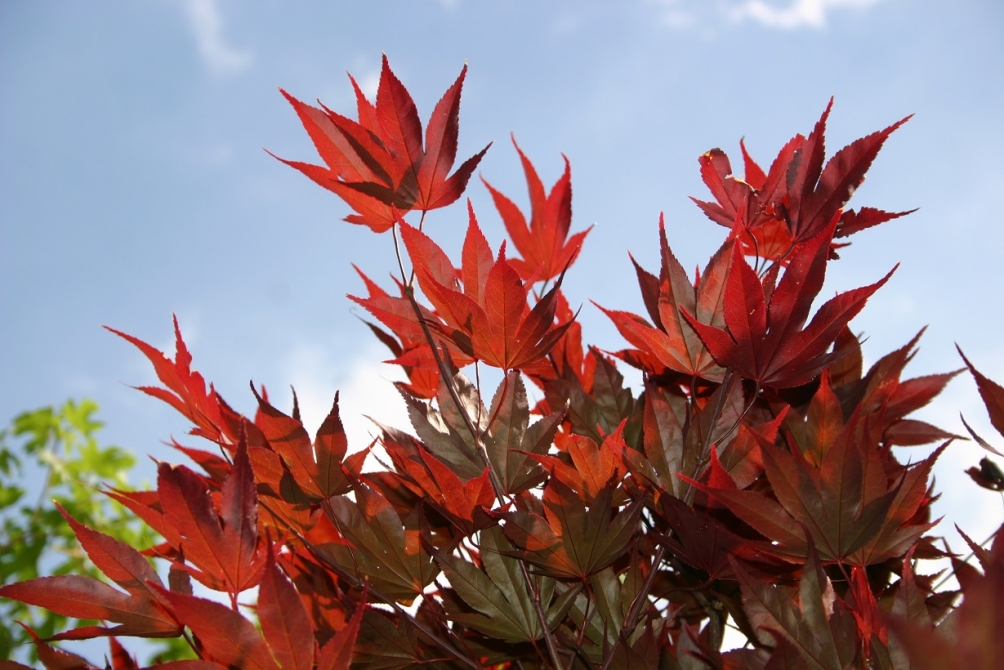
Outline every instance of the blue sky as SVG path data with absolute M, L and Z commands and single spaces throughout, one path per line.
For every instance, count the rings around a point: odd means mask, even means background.
M 344 295 L 363 290 L 349 262 L 382 279 L 395 267 L 390 239 L 340 221 L 349 211 L 337 198 L 268 156 L 262 147 L 287 158 L 316 162 L 310 141 L 276 87 L 349 114 L 354 110 L 346 70 L 374 90 L 382 51 L 415 98 L 423 120 L 466 61 L 470 67 L 461 108 L 460 153 L 464 158 L 494 140 L 479 173 L 524 206 L 526 190 L 509 135 L 512 131 L 549 185 L 560 175 L 562 151 L 573 165 L 573 230 L 597 224 L 566 283 L 590 341 L 610 350 L 624 343 L 589 298 L 607 307 L 643 312 L 627 253 L 655 268 L 658 213 L 664 210 L 671 244 L 685 265 L 704 264 L 723 235 L 686 197 L 705 197 L 696 157 L 716 145 L 737 155 L 739 138 L 764 165 L 790 136 L 810 129 L 833 94 L 829 151 L 915 112 L 916 117 L 893 135 L 852 204 L 920 212 L 859 235 L 828 274 L 827 294 L 873 282 L 899 261 L 903 265 L 851 326 L 869 336 L 864 353 L 871 362 L 931 324 L 910 371 L 917 375 L 959 368 L 955 341 L 986 374 L 1004 382 L 1004 251 L 999 201 L 1004 143 L 1004 7 L 989 0 L 721 0 L 525 1 L 428 0 L 312 3 L 271 0 L 155 0 L 90 3 L 40 1 L 0 4 L 0 375 L 0 416 L 85 395 L 100 402 L 109 442 L 167 457 L 160 440 L 184 437 L 185 422 L 166 407 L 127 387 L 155 381 L 141 354 L 99 327 L 108 324 L 163 347 L 171 347 L 171 312 L 176 312 L 199 368 L 237 408 L 252 411 L 248 380 L 266 384 L 277 398 L 293 383 L 313 423 L 338 388 L 359 449 L 366 431 L 362 413 L 401 421 L 381 351 Z M 960 475 L 982 455 L 965 444 L 949 448 L 938 471 L 943 513 L 981 537 L 1001 520 L 1000 501 Z M 955 431 L 960 410 L 996 442 L 969 378 L 960 378 L 924 417 Z M 427 225 L 447 249 L 458 250 L 466 215 L 458 207 L 433 213 Z M 502 240 L 502 225 L 479 181 L 468 191 L 492 245 Z

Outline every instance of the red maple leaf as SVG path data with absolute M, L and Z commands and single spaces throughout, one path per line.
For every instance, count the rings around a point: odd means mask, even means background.
M 685 310 L 683 314 L 720 365 L 731 369 L 745 378 L 773 388 L 786 388 L 801 385 L 811 380 L 824 368 L 839 357 L 839 353 L 827 352 L 843 328 L 863 307 L 868 298 L 887 281 L 895 269 L 874 284 L 839 294 L 824 304 L 804 329 L 812 303 L 823 286 L 826 264 L 836 220 L 832 220 L 827 228 L 813 238 L 800 245 L 776 287 L 772 285 L 777 274 L 768 271 L 762 280 L 745 260 L 739 246 L 734 246 L 732 263 L 726 282 L 724 302 L 725 329 L 709 326 Z
M 703 273 L 692 283 L 683 267 L 673 254 L 666 239 L 664 220 L 660 215 L 660 237 L 662 264 L 660 276 L 655 277 L 635 264 L 644 302 L 652 319 L 652 323 L 633 313 L 606 309 L 597 305 L 614 323 L 620 332 L 638 350 L 619 352 L 620 356 L 632 364 L 639 364 L 647 373 L 658 375 L 668 370 L 720 382 L 725 373 L 684 315 L 684 311 L 694 314 L 700 322 L 708 326 L 721 327 L 725 325 L 722 308 L 733 243 L 729 240 L 714 254 Z
M 264 545 L 259 542 L 257 496 L 246 440 L 241 440 L 230 472 L 222 486 L 222 494 L 215 500 L 205 479 L 185 466 L 172 466 L 162 462 L 158 467 L 158 489 L 156 493 L 156 506 L 147 503 L 148 496 L 109 491 L 109 496 L 123 504 L 164 537 L 172 548 L 185 557 L 184 569 L 208 588 L 235 594 L 256 585 L 260 579 L 264 564 Z
M 496 259 L 478 225 L 473 209 L 469 203 L 469 226 L 463 249 L 461 270 L 457 271 L 439 246 L 423 233 L 401 221 L 402 235 L 422 290 L 436 309 L 439 319 L 431 324 L 468 356 L 502 369 L 525 369 L 540 363 L 568 327 L 571 321 L 556 325 L 554 319 L 561 278 L 531 309 L 526 302 L 531 282 L 525 282 L 506 258 L 504 243 Z
M 69 524 L 90 559 L 97 568 L 126 592 L 120 591 L 97 579 L 78 575 L 61 575 L 33 579 L 0 587 L 0 596 L 44 608 L 67 617 L 108 621 L 119 624 L 113 627 L 85 626 L 59 634 L 50 639 L 82 639 L 114 635 L 132 635 L 148 637 L 172 637 L 180 634 L 181 630 L 170 605 L 160 594 L 161 580 L 148 561 L 134 548 L 112 537 L 83 526 L 57 504 L 59 510 Z
M 798 134 L 784 145 L 766 174 L 749 155 L 744 144 L 740 142 L 746 174 L 742 179 L 733 175 L 730 160 L 721 149 L 713 149 L 700 157 L 701 175 L 716 201 L 712 203 L 691 198 L 716 223 L 732 229 L 739 222 L 742 234 L 739 238 L 746 254 L 773 260 L 784 259 L 796 244 L 814 237 L 836 218 L 837 226 L 833 238 L 843 238 L 864 229 L 910 213 L 915 210 L 892 213 L 868 207 L 856 211 L 844 209 L 888 137 L 907 120 L 909 116 L 884 129 L 854 141 L 836 153 L 824 164 L 825 127 L 832 105 L 832 100 L 808 137 Z
M 570 168 L 568 160 L 564 157 L 565 169 L 563 174 L 547 194 L 533 165 L 521 150 L 513 137 L 512 141 L 520 157 L 526 178 L 531 206 L 529 227 L 525 216 L 513 202 L 482 178 L 491 195 L 514 245 L 523 258 L 512 258 L 510 262 L 524 281 L 547 281 L 561 274 L 577 257 L 583 242 L 591 227 L 568 237 L 572 214 Z
M 391 228 L 401 213 L 414 209 L 426 211 L 450 205 L 459 198 L 488 147 L 467 160 L 450 176 L 457 152 L 460 96 L 467 69 L 465 65 L 458 78 L 438 102 L 430 118 L 423 146 L 422 125 L 410 94 L 391 70 L 385 54 L 375 105 L 367 100 L 355 80 L 350 77 L 357 98 L 358 122 L 325 108 L 320 109 L 304 103 L 279 89 L 296 111 L 326 166 L 320 166 L 278 158 L 345 200 L 357 213 L 346 217 L 346 221 L 367 226 L 376 232 L 383 232 Z

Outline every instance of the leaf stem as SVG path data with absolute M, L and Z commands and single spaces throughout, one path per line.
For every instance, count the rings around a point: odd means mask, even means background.
M 547 648 L 551 658 L 551 662 L 555 670 L 561 670 L 562 665 L 555 641 L 547 622 L 540 598 L 540 592 L 531 579 L 529 572 L 523 560 L 517 560 L 524 580 L 531 592 L 533 604 L 540 624 L 542 628 Z
M 666 545 L 660 542 L 653 559 L 651 570 L 642 585 L 632 602 L 618 637 L 605 656 L 602 670 L 609 670 L 614 658 L 614 653 L 617 647 L 626 637 L 637 626 L 658 572 L 659 567 L 666 554 Z M 701 450 L 701 456 L 695 466 L 692 478 L 696 478 L 702 463 L 706 458 L 712 445 L 713 428 L 721 414 L 727 389 L 732 380 L 733 373 L 730 369 L 726 369 L 713 410 L 708 432 L 703 438 Z M 689 506 L 695 491 L 693 485 L 689 485 L 683 499 Z M 695 402 L 693 397 L 690 402 Z
M 455 388 L 452 371 L 448 369 L 439 352 L 438 347 L 427 322 L 423 317 L 414 293 L 414 288 L 409 283 L 403 291 L 409 300 L 421 326 L 426 340 L 432 352 L 442 379 L 465 425 L 475 441 L 475 449 L 488 469 L 490 481 L 499 504 L 505 500 L 505 490 L 487 454 L 481 436 L 460 400 L 459 394 Z M 555 670 L 559 670 L 562 666 L 556 645 L 540 602 L 540 593 L 530 578 L 529 572 L 524 561 L 520 559 L 518 562 L 528 588 L 531 593 L 535 608 Z
M 405 282 L 408 287 L 411 283 L 406 280 L 406 272 L 404 268 L 403 259 L 400 248 L 400 245 L 398 237 L 398 227 L 396 221 L 392 227 L 392 236 L 394 244 L 395 253 L 400 271 L 401 272 L 402 282 Z

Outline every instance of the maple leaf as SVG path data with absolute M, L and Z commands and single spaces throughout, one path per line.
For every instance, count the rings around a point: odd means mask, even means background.
M 401 443 L 386 438 L 382 443 L 387 450 L 398 472 L 414 483 L 414 492 L 445 515 L 465 535 L 469 535 L 491 521 L 482 510 L 491 508 L 495 500 L 488 467 L 484 468 L 478 477 L 465 481 L 449 467 L 419 444 L 411 455 L 401 448 Z
M 468 202 L 469 222 L 459 274 L 463 279 L 462 291 L 457 278 L 458 273 L 440 248 L 422 232 L 402 222 L 402 236 L 415 268 L 419 284 L 441 318 L 432 324 L 468 356 L 503 369 L 531 368 L 539 363 L 572 323 L 553 324 L 560 280 L 530 309 L 526 301 L 531 282 L 524 282 L 505 256 L 505 244 L 501 247 L 497 258 L 493 260 L 491 250 L 478 225 L 472 206 Z
M 585 504 L 589 505 L 610 485 L 620 481 L 627 470 L 624 460 L 624 454 L 628 448 L 624 441 L 624 428 L 626 422 L 622 421 L 615 432 L 605 437 L 600 446 L 589 436 L 559 433 L 556 437 L 555 446 L 567 457 L 563 458 L 546 454 L 527 454 L 541 464 L 564 484 L 576 492 Z
M 560 275 L 576 260 L 584 240 L 592 227 L 568 237 L 572 217 L 570 167 L 567 157 L 563 156 L 565 165 L 564 173 L 547 194 L 533 165 L 512 137 L 512 141 L 520 157 L 528 187 L 531 207 L 529 227 L 525 216 L 511 200 L 493 187 L 482 177 L 483 182 L 488 189 L 512 241 L 522 257 L 509 260 L 524 281 L 548 281 Z
M 192 356 L 183 340 L 176 315 L 173 319 L 176 345 L 175 361 L 171 361 L 160 351 L 145 342 L 127 334 L 109 327 L 105 328 L 136 346 L 151 362 L 159 379 L 167 388 L 140 386 L 139 390 L 170 405 L 194 424 L 193 433 L 226 447 L 232 451 L 236 440 L 236 433 L 232 428 L 236 417 L 211 385 L 207 391 L 205 381 L 201 374 L 191 368 Z
M 368 578 L 375 589 L 387 596 L 409 604 L 439 573 L 430 555 L 421 545 L 417 524 L 417 512 L 403 520 L 387 499 L 377 491 L 364 485 L 360 485 L 353 489 L 357 500 L 353 501 L 344 496 L 334 496 L 324 503 L 324 509 L 348 544 L 329 543 L 321 547 L 324 554 L 341 566 L 350 566 L 360 579 Z
M 543 384 L 548 408 L 564 408 L 567 404 L 566 421 L 572 432 L 587 436 L 600 443 L 626 419 L 625 440 L 631 444 L 636 444 L 640 435 L 644 403 L 641 397 L 636 399 L 612 359 L 592 346 L 585 358 L 581 373 L 558 379 L 546 379 Z
M 637 521 L 641 511 L 641 501 L 635 501 L 619 512 L 612 512 L 611 503 L 613 492 L 612 486 L 605 487 L 587 508 L 575 491 L 556 477 L 552 477 L 544 489 L 543 500 L 544 517 L 532 511 L 519 510 L 503 514 L 505 535 L 521 550 L 518 555 L 538 567 L 539 573 L 562 579 L 584 580 L 591 574 L 607 566 L 626 550 L 630 540 L 636 531 Z
M 732 257 L 732 243 L 727 241 L 712 257 L 703 273 L 692 284 L 685 271 L 670 249 L 666 237 L 664 219 L 660 214 L 660 239 L 662 266 L 658 279 L 635 264 L 644 301 L 655 326 L 633 313 L 606 309 L 597 305 L 614 323 L 620 332 L 643 355 L 634 359 L 642 361 L 642 369 L 651 374 L 658 375 L 664 371 L 662 366 L 676 372 L 721 382 L 725 371 L 715 360 L 695 330 L 683 315 L 685 310 L 707 326 L 721 328 L 726 325 L 722 307 L 725 296 L 726 279 Z M 646 363 L 653 358 L 658 362 L 659 368 Z
M 891 478 L 886 475 L 879 455 L 874 431 L 869 435 L 868 415 L 855 414 L 815 465 L 797 450 L 792 453 L 765 443 L 761 445 L 764 470 L 774 496 L 750 490 L 702 484 L 678 475 L 721 503 L 774 544 L 763 548 L 780 556 L 805 556 L 807 536 L 798 528 L 804 528 L 824 559 L 862 565 L 879 563 L 891 557 L 902 555 L 934 523 L 921 523 L 914 519 L 918 510 L 930 501 L 927 492 L 928 476 L 944 445 L 921 463 Z
M 1004 436 L 1004 388 L 978 371 L 962 352 L 961 348 L 956 347 L 976 382 L 978 390 L 986 408 L 992 425 L 1000 434 Z M 963 418 L 963 423 L 978 444 L 985 449 L 999 456 L 1004 456 L 1002 452 L 993 447 L 985 440 L 973 431 Z
M 700 157 L 701 175 L 716 201 L 712 203 L 693 199 L 709 218 L 723 226 L 733 228 L 740 222 L 740 239 L 746 254 L 770 260 L 780 260 L 789 254 L 793 246 L 814 237 L 836 219 L 835 238 L 843 238 L 859 231 L 911 213 L 916 210 L 892 213 L 865 206 L 857 211 L 843 209 L 863 180 L 866 173 L 888 137 L 911 117 L 907 117 L 882 130 L 854 141 L 833 155 L 824 167 L 824 148 L 826 123 L 833 103 L 832 98 L 822 116 L 808 137 L 798 134 L 783 146 L 766 174 L 749 155 L 744 144 L 740 142 L 745 166 L 745 178 L 733 176 L 731 164 L 726 154 L 719 149 L 713 149 Z
M 681 473 L 690 475 L 695 473 L 705 444 L 718 444 L 724 453 L 730 453 L 730 463 L 738 463 L 743 458 L 733 456 L 729 451 L 733 429 L 742 416 L 744 403 L 741 383 L 733 376 L 729 384 L 718 387 L 699 411 L 693 411 L 680 393 L 667 393 L 650 383 L 646 387 L 643 415 L 642 451 L 627 449 L 623 451 L 624 460 L 635 477 L 645 486 L 652 485 L 659 499 L 661 491 L 682 498 L 690 486 L 677 475 Z
M 539 640 L 544 634 L 530 594 L 530 586 L 527 582 L 517 560 L 511 556 L 514 549 L 499 527 L 482 530 L 480 538 L 480 559 L 483 570 L 460 558 L 437 552 L 435 556 L 451 586 L 476 613 L 453 611 L 450 601 L 446 603 L 452 620 L 492 637 L 512 643 Z M 569 589 L 551 601 L 556 593 L 554 579 L 540 578 L 539 595 L 549 627 L 555 627 L 566 613 L 579 589 Z
M 788 200 L 786 218 L 794 240 L 798 242 L 812 238 L 826 227 L 839 213 L 863 181 L 866 173 L 889 135 L 912 117 L 908 116 L 882 130 L 856 140 L 833 155 L 823 167 L 825 126 L 832 104 L 832 98 L 826 109 L 788 168 Z M 859 223 L 856 229 L 864 227 Z
M 158 465 L 158 488 L 153 500 L 119 491 L 109 491 L 108 495 L 123 504 L 164 537 L 174 550 L 181 553 L 189 564 L 181 566 L 208 588 L 235 594 L 257 585 L 265 563 L 265 547 L 258 539 L 258 507 L 254 476 L 251 466 L 246 438 L 239 441 L 233 466 L 222 487 L 222 493 L 216 506 L 205 479 L 185 466 L 172 466 L 164 462 Z
M 357 272 L 363 280 L 369 294 L 366 298 L 349 295 L 348 298 L 361 306 L 392 331 L 397 338 L 396 343 L 391 335 L 374 326 L 369 326 L 390 349 L 396 357 L 384 362 L 400 365 L 408 375 L 410 383 L 404 387 L 415 398 L 430 398 L 435 396 L 439 386 L 439 368 L 412 303 L 405 295 L 406 287 L 398 282 L 401 297 L 391 296 L 356 267 Z M 455 365 L 462 368 L 474 361 L 451 341 L 445 340 L 439 344 L 446 346 Z M 419 305 L 419 312 L 426 323 L 437 323 L 437 317 L 424 306 Z
M 803 667 L 821 670 L 841 670 L 849 666 L 855 657 L 854 635 L 855 619 L 842 607 L 836 606 L 837 599 L 829 579 L 821 567 L 817 553 L 810 539 L 796 599 L 791 589 L 764 583 L 750 576 L 737 560 L 729 559 L 742 587 L 743 604 L 747 617 L 755 629 L 760 642 L 774 647 L 773 655 L 783 655 L 790 659 L 787 665 L 771 665 L 767 667 Z
M 317 501 L 349 491 L 350 478 L 355 476 L 351 468 L 343 464 L 347 449 L 347 439 L 340 417 L 338 403 L 339 397 L 337 392 L 331 409 L 317 431 L 315 438 L 312 443 L 301 421 L 295 417 L 298 413 L 294 398 L 294 417 L 287 416 L 267 402 L 252 386 L 252 391 L 259 402 L 259 410 L 255 422 L 271 449 L 278 454 L 291 474 L 296 485 L 300 487 L 312 501 Z
M 718 579 L 737 579 L 732 567 L 732 560 L 740 561 L 748 570 L 753 570 L 758 574 L 770 575 L 787 571 L 791 568 L 762 551 L 755 543 L 732 532 L 729 527 L 703 511 L 691 508 L 676 496 L 661 496 L 659 500 L 661 505 L 660 514 L 666 521 L 673 532 L 662 540 L 663 544 L 681 560 L 692 567 L 707 572 L 709 582 Z
M 548 414 L 531 425 L 529 421 L 529 409 L 526 388 L 518 371 L 510 371 L 498 388 L 493 399 L 489 413 L 492 418 L 488 426 L 489 432 L 485 436 L 485 450 L 505 492 L 509 494 L 515 494 L 542 481 L 547 472 L 533 461 L 532 456 L 545 454 L 552 443 L 564 415 L 564 411 Z
M 965 579 L 957 566 L 956 572 L 964 594 L 963 603 L 935 628 L 932 624 L 919 589 L 910 589 L 909 598 L 897 596 L 896 605 L 887 620 L 895 638 L 890 640 L 890 648 L 902 650 L 897 659 L 910 666 L 924 670 L 956 665 L 977 670 L 989 670 L 997 668 L 1004 657 L 1004 638 L 1000 634 L 1000 622 L 1004 613 L 1004 532 L 999 528 L 995 534 L 992 547 L 989 551 L 978 545 L 960 532 L 981 563 L 983 574 L 968 565 L 973 574 Z M 907 586 L 913 586 L 914 579 L 906 562 L 904 568 L 904 580 L 909 579 Z
M 801 245 L 774 289 L 769 290 L 746 261 L 738 246 L 733 247 L 733 258 L 726 282 L 723 305 L 726 329 L 708 326 L 684 309 L 684 315 L 719 363 L 746 378 L 772 388 L 787 388 L 807 383 L 841 354 L 828 351 L 843 328 L 863 307 L 868 298 L 887 281 L 895 269 L 874 284 L 839 294 L 821 306 L 808 326 L 803 329 L 814 299 L 822 288 L 829 246 L 836 221 L 819 234 Z
M 346 217 L 346 221 L 367 226 L 379 233 L 391 228 L 402 213 L 415 209 L 426 211 L 450 205 L 459 198 L 488 147 L 467 160 L 450 176 L 457 152 L 460 96 L 467 69 L 466 64 L 457 79 L 435 106 L 426 129 L 423 147 L 422 125 L 410 94 L 392 71 L 384 54 L 375 105 L 366 99 L 354 79 L 350 78 L 357 98 L 358 122 L 325 108 L 321 109 L 306 104 L 279 89 L 295 109 L 326 167 L 279 159 L 345 200 L 357 213 Z
M 0 596 L 42 607 L 58 614 L 69 617 L 109 621 L 120 624 L 112 627 L 86 626 L 58 634 L 51 639 L 84 639 L 102 636 L 127 635 L 150 637 L 175 637 L 182 633 L 169 604 L 155 588 L 163 583 L 148 561 L 135 549 L 117 539 L 83 526 L 57 504 L 58 509 L 69 524 L 91 561 L 110 579 L 124 589 L 124 593 L 105 583 L 89 577 L 74 575 L 42 577 L 0 587 Z

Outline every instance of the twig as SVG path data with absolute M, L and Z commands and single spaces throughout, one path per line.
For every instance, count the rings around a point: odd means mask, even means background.
M 496 497 L 501 504 L 505 499 L 505 489 L 487 455 L 479 432 L 462 404 L 458 393 L 454 385 L 452 372 L 448 369 L 440 354 L 430 329 L 422 315 L 412 286 L 405 286 L 404 293 L 408 298 L 423 330 L 426 339 L 431 349 L 442 379 L 465 425 L 475 441 L 475 450 L 488 469 L 490 480 Z M 560 669 L 561 665 L 556 646 L 541 605 L 539 592 L 529 578 L 529 574 L 524 561 L 520 559 L 519 564 L 534 604 L 539 622 L 542 627 L 550 656 L 556 670 Z
M 647 604 L 647 600 L 661 564 L 666 552 L 666 546 L 661 541 L 652 562 L 651 571 L 647 576 L 641 588 L 633 600 L 618 637 L 605 655 L 602 670 L 609 670 L 614 658 L 614 653 L 617 647 L 638 624 L 643 610 Z M 714 407 L 710 423 L 710 427 L 703 439 L 700 457 L 695 465 L 693 477 L 697 476 L 698 472 L 712 445 L 712 436 L 715 424 L 720 417 L 728 387 L 732 380 L 732 370 L 726 369 L 720 388 L 720 392 Z M 689 506 L 695 490 L 690 484 L 683 499 Z M 666 537 L 672 533 L 671 528 Z

